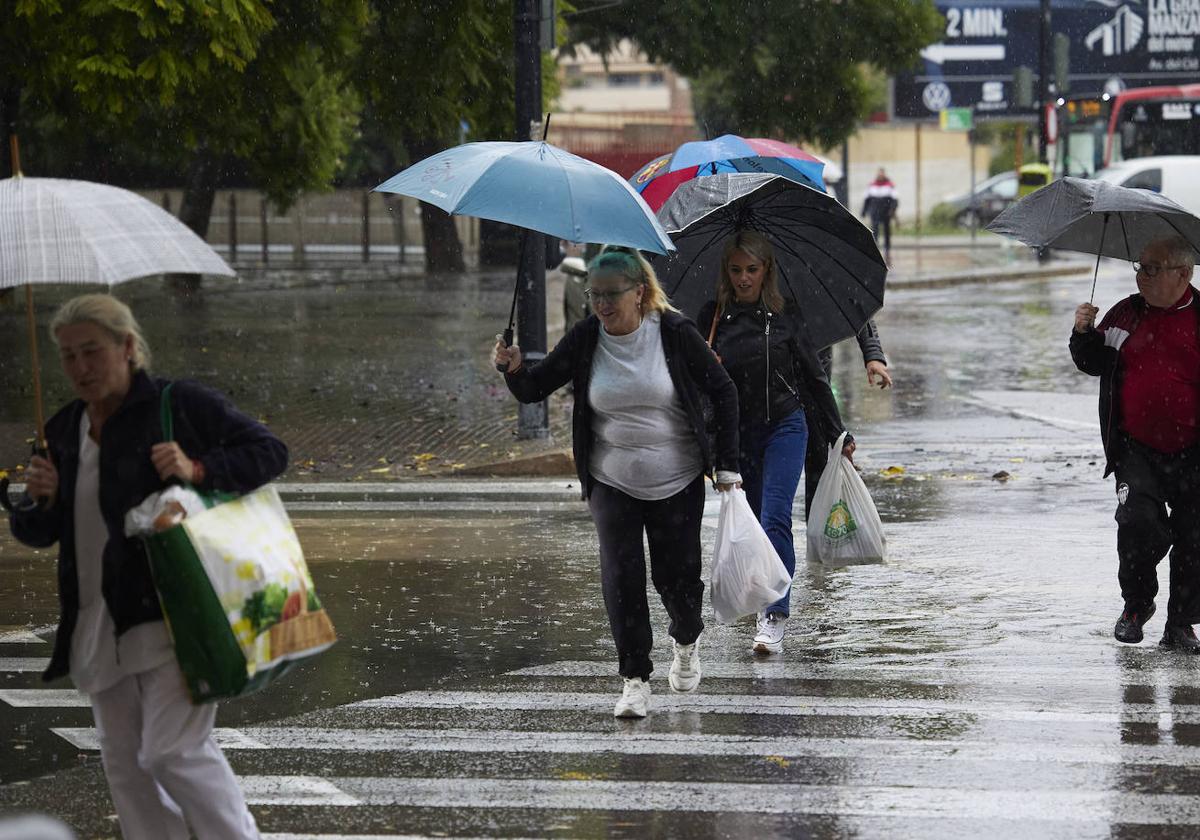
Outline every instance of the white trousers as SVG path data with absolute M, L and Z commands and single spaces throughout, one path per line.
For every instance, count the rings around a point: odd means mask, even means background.
M 184 678 L 175 660 L 154 669 L 126 677 L 112 687 L 90 697 L 100 743 L 102 762 L 125 840 L 189 840 L 188 825 L 200 840 L 257 840 L 259 833 L 234 774 L 212 737 L 216 704 L 192 705 L 186 690 Z

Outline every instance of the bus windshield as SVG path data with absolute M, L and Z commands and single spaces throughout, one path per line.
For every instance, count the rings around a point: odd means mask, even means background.
M 1173 98 L 1149 101 L 1132 101 L 1121 104 L 1112 138 L 1111 162 L 1157 155 L 1200 155 L 1200 99 Z

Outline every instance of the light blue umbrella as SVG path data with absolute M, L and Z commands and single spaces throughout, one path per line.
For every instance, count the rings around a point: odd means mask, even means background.
M 473 216 L 519 226 L 573 242 L 589 242 L 623 245 L 664 255 L 676 248 L 646 203 L 622 177 L 607 168 L 542 141 L 506 142 L 470 142 L 444 151 L 416 163 L 376 187 L 375 191 L 406 195 L 434 205 L 451 214 Z

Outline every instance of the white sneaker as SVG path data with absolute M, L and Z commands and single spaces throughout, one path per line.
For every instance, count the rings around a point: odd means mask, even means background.
M 766 614 L 760 614 L 758 619 L 757 632 L 753 642 L 753 652 L 768 654 L 781 652 L 783 639 L 786 633 L 788 617 L 778 612 L 773 612 Z
M 698 641 L 688 645 L 683 645 L 673 641 L 674 655 L 670 669 L 668 679 L 671 689 L 677 692 L 690 692 L 696 688 L 702 675 L 698 654 Z
M 614 717 L 621 718 L 645 718 L 648 714 L 651 690 L 649 681 L 638 678 L 625 678 L 623 691 L 614 708 Z

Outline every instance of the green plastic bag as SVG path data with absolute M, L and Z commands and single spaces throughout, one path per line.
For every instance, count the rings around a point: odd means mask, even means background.
M 336 641 L 336 633 L 315 592 L 300 544 L 275 487 L 268 485 L 235 499 L 207 498 L 212 507 L 167 529 L 142 538 L 177 658 L 194 703 L 251 694 L 283 675 L 299 660 L 324 651 Z M 168 386 L 163 393 L 164 440 L 172 440 Z

